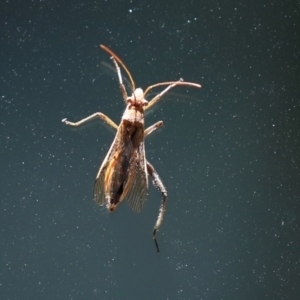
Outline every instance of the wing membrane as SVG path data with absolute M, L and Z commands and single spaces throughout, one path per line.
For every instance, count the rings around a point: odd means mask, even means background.
M 112 158 L 114 157 L 118 150 L 120 141 L 119 134 L 120 136 L 120 129 L 119 129 L 111 146 L 102 164 L 96 177 L 95 183 L 94 186 L 94 199 L 97 204 L 101 206 L 107 204 L 107 201 L 105 193 L 105 177 L 107 170 L 109 164 Z
M 130 207 L 134 212 L 139 213 L 142 209 L 145 203 L 148 189 L 148 174 L 147 172 L 144 145 L 142 141 L 137 148 L 134 149 L 130 139 L 122 138 L 122 131 L 120 127 L 115 138 L 100 168 L 95 181 L 94 190 L 94 199 L 97 204 L 101 206 L 104 205 L 110 205 L 111 197 L 110 192 L 111 182 L 113 182 L 113 174 L 124 174 L 124 181 L 122 194 L 117 203 L 121 202 L 126 199 Z M 122 158 L 125 163 L 123 166 L 122 162 Z M 125 161 L 129 162 L 127 166 Z M 121 170 L 124 165 L 125 169 Z
M 144 147 L 144 143 L 141 143 L 139 147 L 135 150 L 131 159 L 129 171 L 130 173 L 128 180 L 133 180 L 130 183 L 131 187 L 128 192 L 126 199 L 129 206 L 134 212 L 139 213 L 142 209 L 145 203 L 148 189 L 148 176 L 146 166 L 145 152 Z
M 96 178 L 94 188 L 94 199 L 97 204 L 101 206 L 107 204 L 105 193 L 104 181 L 105 173 L 107 166 L 106 164 L 106 166 L 99 170 L 98 176 Z

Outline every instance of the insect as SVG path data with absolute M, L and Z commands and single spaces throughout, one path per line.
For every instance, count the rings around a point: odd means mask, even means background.
M 95 113 L 75 123 L 71 122 L 66 119 L 61 120 L 66 124 L 73 126 L 79 126 L 95 118 L 100 118 L 103 120 L 117 131 L 113 142 L 97 174 L 94 186 L 94 199 L 97 204 L 101 206 L 105 204 L 110 212 L 114 212 L 120 203 L 125 200 L 133 211 L 139 213 L 142 209 L 145 203 L 148 189 L 148 174 L 152 178 L 152 182 L 162 195 L 162 198 L 157 219 L 153 231 L 153 237 L 157 251 L 160 252 L 156 237 L 156 234 L 162 223 L 166 209 L 167 191 L 154 167 L 146 160 L 144 142 L 144 138 L 163 125 L 162 121 L 157 122 L 144 130 L 144 112 L 156 103 L 172 88 L 176 86 L 190 86 L 198 88 L 202 86 L 196 83 L 186 82 L 181 79 L 177 81 L 164 82 L 155 84 L 150 86 L 144 91 L 140 88 L 136 88 L 135 84 L 130 73 L 125 65 L 119 57 L 105 45 L 99 46 L 110 55 L 116 69 L 121 91 L 126 107 L 119 126 L 108 117 L 100 112 Z M 119 65 L 123 68 L 129 77 L 132 89 L 132 95 L 128 96 L 123 82 Z M 160 86 L 168 86 L 148 102 L 145 98 L 150 90 Z

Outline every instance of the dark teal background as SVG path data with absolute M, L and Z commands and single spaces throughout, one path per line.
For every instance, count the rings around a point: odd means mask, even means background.
M 299 226 L 300 199 L 299 176 L 300 161 L 299 38 L 299 1 L 77 1 L 7 1 L 0 3 L 0 162 L 1 176 L 0 191 L 1 201 L 0 220 L 1 230 L 0 299 L 37 299 L 219 299 L 298 299 L 300 291 Z M 146 140 L 146 156 L 158 172 L 168 191 L 167 213 L 157 238 L 162 252 L 157 254 L 152 238 L 152 230 L 157 217 L 161 196 L 151 185 L 146 206 L 140 215 L 135 215 L 124 202 L 113 215 L 94 204 L 92 195 L 94 179 L 114 137 L 114 132 L 99 120 L 77 129 L 62 125 L 61 118 L 77 121 L 97 111 L 105 113 L 116 122 L 120 121 L 124 106 L 111 60 L 99 47 L 100 43 L 108 46 L 120 56 L 130 70 L 137 85 L 145 88 L 154 83 L 182 78 L 203 85 L 202 89 L 179 87 L 173 89 L 146 117 L 146 126 L 163 119 L 165 126 Z

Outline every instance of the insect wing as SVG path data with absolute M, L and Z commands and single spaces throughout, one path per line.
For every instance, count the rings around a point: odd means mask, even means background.
M 110 149 L 101 166 L 96 178 L 94 189 L 94 200 L 99 206 L 107 204 L 109 209 L 113 211 L 119 203 L 123 201 L 131 187 L 133 181 L 129 174 L 135 175 L 129 171 L 134 151 L 131 139 L 124 130 L 123 126 L 120 126 Z
M 139 213 L 142 209 L 145 203 L 148 189 L 148 175 L 146 167 L 146 162 L 144 144 L 145 143 L 141 142 L 138 148 L 134 152 L 130 162 L 128 181 L 131 181 L 129 185 L 131 187 L 128 191 L 126 198 L 127 202 L 130 207 L 134 212 Z
M 94 186 L 94 199 L 97 204 L 101 206 L 102 206 L 108 203 L 107 202 L 105 192 L 105 176 L 110 162 L 114 157 L 118 151 L 120 142 L 120 131 L 119 129 L 112 144 L 102 164 L 96 177 L 95 183 Z
M 106 201 L 104 184 L 105 170 L 106 172 L 108 162 L 106 162 L 106 165 L 101 167 L 96 178 L 95 184 L 94 187 L 94 200 L 98 205 L 102 206 L 106 204 L 107 203 Z

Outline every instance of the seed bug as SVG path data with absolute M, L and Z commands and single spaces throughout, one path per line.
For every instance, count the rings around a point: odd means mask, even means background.
M 142 209 L 145 203 L 148 189 L 148 174 L 149 174 L 155 187 L 158 189 L 162 196 L 162 198 L 156 223 L 153 230 L 153 237 L 157 251 L 159 253 L 159 248 L 156 237 L 156 234 L 162 223 L 166 209 L 167 191 L 154 167 L 146 160 L 144 142 L 144 138 L 163 125 L 162 121 L 157 122 L 144 130 L 144 112 L 160 100 L 162 96 L 175 86 L 190 86 L 198 88 L 202 86 L 196 83 L 186 82 L 181 79 L 177 81 L 164 82 L 155 84 L 150 86 L 144 91 L 140 88 L 136 88 L 135 83 L 129 71 L 121 59 L 112 51 L 104 45 L 99 46 L 110 55 L 117 72 L 120 88 L 126 107 L 119 126 L 108 117 L 100 112 L 95 113 L 75 123 L 71 122 L 66 119 L 62 120 L 65 124 L 73 126 L 79 126 L 95 118 L 100 118 L 103 120 L 117 131 L 113 142 L 97 174 L 94 186 L 94 199 L 97 204 L 101 206 L 105 204 L 110 212 L 114 212 L 120 203 L 125 199 L 133 211 L 139 213 Z M 122 78 L 119 63 L 128 75 L 132 89 L 132 95 L 128 97 Z M 160 86 L 168 86 L 156 96 L 148 102 L 145 98 L 150 90 Z

